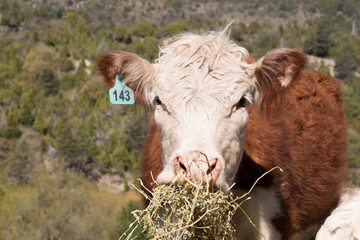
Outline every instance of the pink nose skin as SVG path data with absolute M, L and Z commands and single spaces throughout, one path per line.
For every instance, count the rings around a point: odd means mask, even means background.
M 193 177 L 197 181 L 211 182 L 216 182 L 220 174 L 222 169 L 222 165 L 218 158 L 208 158 L 205 154 L 198 152 L 190 152 L 189 154 L 176 157 L 172 162 L 174 171 L 175 170 L 175 175 L 182 174 L 187 177 Z

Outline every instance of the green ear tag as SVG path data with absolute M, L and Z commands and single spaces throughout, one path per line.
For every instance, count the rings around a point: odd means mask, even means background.
M 109 91 L 110 102 L 113 104 L 134 104 L 135 100 L 134 94 L 132 89 L 128 88 L 123 81 L 123 76 L 121 75 L 116 75 L 116 82 L 114 86 Z

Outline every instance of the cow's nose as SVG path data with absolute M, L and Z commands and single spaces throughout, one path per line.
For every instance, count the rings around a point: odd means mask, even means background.
M 177 156 L 173 161 L 173 167 L 177 176 L 177 174 L 182 174 L 188 177 L 194 178 L 197 181 L 202 181 L 209 182 L 211 181 L 216 182 L 219 176 L 222 169 L 222 165 L 218 158 L 209 158 L 206 154 L 199 152 L 190 152 L 189 154 Z

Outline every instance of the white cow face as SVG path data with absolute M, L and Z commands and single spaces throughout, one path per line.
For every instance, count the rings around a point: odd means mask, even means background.
M 253 65 L 246 63 L 248 51 L 229 40 L 227 32 L 213 32 L 204 36 L 192 34 L 183 35 L 169 45 L 161 49 L 159 58 L 152 64 L 133 54 L 122 52 L 115 52 L 106 54 L 99 58 L 100 71 L 105 77 L 109 85 L 112 85 L 115 74 L 122 74 L 127 85 L 137 90 L 137 98 L 153 107 L 161 141 L 163 170 L 156 180 L 160 183 L 167 183 L 173 181 L 177 174 L 191 175 L 199 180 L 212 180 L 219 187 L 226 191 L 233 182 L 242 157 L 246 126 L 248 118 L 248 106 L 257 100 L 259 93 L 257 86 L 275 89 L 277 85 L 285 87 L 289 84 L 296 71 L 291 61 L 293 50 L 280 50 L 270 53 Z
M 254 99 L 256 90 L 255 81 L 252 73 L 254 67 L 246 63 L 248 54 L 246 50 L 229 41 L 224 37 L 219 39 L 219 34 L 205 36 L 193 35 L 185 35 L 175 42 L 161 50 L 161 56 L 154 65 L 155 71 L 155 79 L 149 96 L 155 110 L 155 118 L 160 134 L 162 148 L 164 169 L 157 179 L 161 184 L 172 181 L 178 173 L 185 173 L 201 179 L 200 175 L 207 176 L 206 180 L 215 180 L 217 185 L 226 189 L 232 183 L 241 160 L 246 124 L 248 117 L 248 106 Z

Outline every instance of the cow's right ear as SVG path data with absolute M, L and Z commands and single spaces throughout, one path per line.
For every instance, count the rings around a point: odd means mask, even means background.
M 151 91 L 151 87 L 154 79 L 154 69 L 152 65 L 146 60 L 142 58 L 135 54 L 130 53 L 121 51 L 115 51 L 111 52 L 105 53 L 98 58 L 98 66 L 100 73 L 104 78 L 104 85 L 111 89 L 115 84 L 115 78 L 117 74 L 123 76 L 124 83 L 134 91 L 135 95 L 135 102 L 144 104 L 148 103 L 147 98 L 148 93 Z

